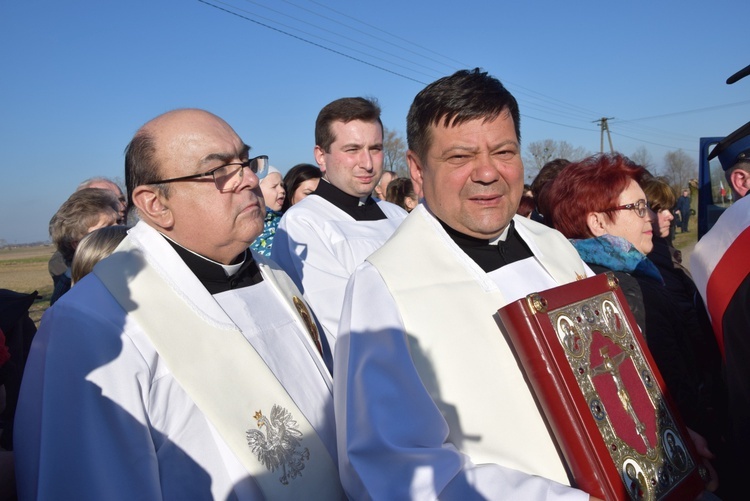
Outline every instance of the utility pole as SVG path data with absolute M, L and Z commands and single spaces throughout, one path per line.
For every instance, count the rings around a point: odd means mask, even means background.
M 604 143 L 604 133 L 606 129 L 606 131 L 610 149 L 610 153 L 614 153 L 610 132 L 608 125 L 608 120 L 614 119 L 614 117 L 602 117 L 602 118 L 593 122 L 598 124 L 601 130 L 600 139 L 600 152 L 603 153 Z

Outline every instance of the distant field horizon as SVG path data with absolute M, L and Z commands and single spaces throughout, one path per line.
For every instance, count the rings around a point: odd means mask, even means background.
M 48 271 L 47 263 L 55 251 L 55 247 L 51 244 L 37 244 L 39 245 L 9 246 L 0 249 L 0 288 L 28 294 L 35 292 L 39 295 L 30 310 L 30 317 L 38 324 L 43 313 L 49 306 L 49 300 L 53 290 L 53 283 Z
M 52 246 L 53 244 L 50 240 L 40 241 L 21 243 L 10 243 L 0 238 L 0 250 L 18 248 L 33 247 Z

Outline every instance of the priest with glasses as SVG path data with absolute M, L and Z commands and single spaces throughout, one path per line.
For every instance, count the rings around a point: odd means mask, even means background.
M 290 279 L 277 265 L 247 249 L 263 228 L 265 205 L 258 185 L 268 166 L 267 156 L 249 157 L 250 149 L 226 122 L 205 110 L 183 109 L 164 114 L 143 125 L 126 149 L 125 175 L 129 198 L 141 218 L 118 248 L 44 315 L 29 356 L 18 407 L 15 434 L 19 499 L 303 499 L 344 499 L 338 477 L 332 401 L 331 352 L 314 316 Z

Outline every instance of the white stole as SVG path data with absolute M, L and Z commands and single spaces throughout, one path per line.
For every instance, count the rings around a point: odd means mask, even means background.
M 94 272 L 128 314 L 133 317 L 148 336 L 176 379 L 214 426 L 268 499 L 296 500 L 312 497 L 323 499 L 345 499 L 336 466 L 314 429 L 260 356 L 237 328 L 226 328 L 208 323 L 170 286 L 148 262 L 143 253 L 128 236 L 113 254 L 95 267 Z M 280 458 L 258 451 L 266 460 L 266 464 L 255 455 L 249 444 L 250 430 L 256 438 L 259 432 L 269 435 L 271 426 L 285 417 L 292 417 L 286 424 L 300 433 L 296 446 L 288 447 Z M 274 273 L 265 275 L 279 288 L 285 290 Z M 303 463 L 304 467 L 298 476 L 294 473 Z M 286 416 L 279 408 L 286 410 L 292 416 Z M 258 426 L 265 418 L 265 426 Z
M 423 382 L 443 414 L 450 428 L 448 440 L 477 463 L 494 463 L 569 484 L 567 473 L 523 375 L 496 321 L 496 310 L 509 302 L 487 276 L 451 239 L 422 205 L 410 214 L 387 244 L 368 258 L 380 273 L 399 308 L 415 365 Z M 539 271 L 547 270 L 558 283 L 566 283 L 587 275 L 584 266 L 574 249 L 560 234 L 546 229 L 533 227 L 530 233 L 524 224 L 519 232 L 536 255 L 554 256 L 555 264 L 550 267 L 540 266 Z M 538 232 L 547 233 L 542 249 L 533 240 Z

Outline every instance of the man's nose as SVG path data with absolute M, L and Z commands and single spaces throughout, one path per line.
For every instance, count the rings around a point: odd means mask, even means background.
M 499 171 L 492 157 L 489 153 L 481 154 L 475 158 L 472 173 L 472 181 L 484 183 L 487 183 L 495 181 L 499 178 Z
M 259 186 L 260 180 L 254 171 L 253 172 L 249 165 L 241 167 L 240 172 L 240 176 L 241 178 L 238 187 L 242 187 L 248 185 L 252 189 Z
M 364 149 L 360 155 L 359 161 L 359 165 L 364 168 L 368 170 L 372 170 L 374 163 L 373 157 L 373 153 L 368 149 Z

